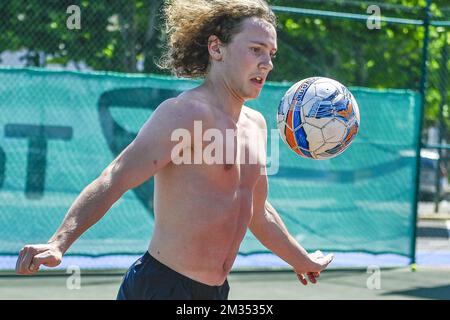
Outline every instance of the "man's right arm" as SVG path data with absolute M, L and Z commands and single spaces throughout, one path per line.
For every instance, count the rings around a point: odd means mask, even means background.
M 61 261 L 62 255 L 67 251 L 74 241 L 80 237 L 86 230 L 100 220 L 115 202 L 128 190 L 138 186 L 150 178 L 160 169 L 171 161 L 171 152 L 177 141 L 171 141 L 171 136 L 174 129 L 183 128 L 193 133 L 193 120 L 201 120 L 201 111 L 193 106 L 183 105 L 176 99 L 170 99 L 157 108 L 150 118 L 141 129 L 133 142 L 124 149 L 99 176 L 83 190 L 72 204 L 59 228 L 46 244 L 25 246 L 20 252 L 15 269 L 18 274 L 28 275 L 38 271 L 40 264 L 52 267 L 57 266 Z

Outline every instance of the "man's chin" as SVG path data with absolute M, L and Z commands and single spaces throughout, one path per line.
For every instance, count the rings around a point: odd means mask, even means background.
M 260 96 L 261 90 L 257 90 L 259 91 L 254 91 L 249 93 L 248 95 L 247 93 L 245 100 L 251 100 L 256 99 Z

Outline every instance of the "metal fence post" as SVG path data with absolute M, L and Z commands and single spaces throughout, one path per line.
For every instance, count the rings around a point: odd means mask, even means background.
M 446 103 L 447 94 L 446 94 L 448 82 L 448 74 L 447 69 L 448 53 L 447 36 L 447 32 L 443 33 L 444 41 L 444 45 L 441 52 L 441 69 L 443 73 L 440 80 L 439 84 L 439 88 L 441 99 L 439 110 L 439 114 L 438 118 L 439 124 L 438 126 L 439 130 L 438 144 L 443 145 L 443 135 L 445 131 L 445 124 L 443 114 L 444 110 L 443 110 Z M 436 178 L 435 185 L 436 191 L 434 199 L 435 205 L 434 211 L 436 214 L 439 210 L 439 204 L 441 200 L 441 166 L 443 154 L 443 148 L 439 148 L 438 151 L 439 156 L 436 171 Z M 447 179 L 447 177 L 444 178 Z
M 430 16 L 430 7 L 433 0 L 427 0 L 424 12 L 424 20 L 423 24 L 424 28 L 424 34 L 422 56 L 421 77 L 420 90 L 421 102 L 418 121 L 419 123 L 416 151 L 416 173 L 415 186 L 414 205 L 415 203 L 413 218 L 413 234 L 411 246 L 411 265 L 415 264 L 416 260 L 416 247 L 417 225 L 417 221 L 419 201 L 419 192 L 421 157 L 420 155 L 422 146 L 422 134 L 424 111 L 426 104 L 426 98 L 425 96 L 427 83 L 428 69 L 428 56 L 429 38 Z

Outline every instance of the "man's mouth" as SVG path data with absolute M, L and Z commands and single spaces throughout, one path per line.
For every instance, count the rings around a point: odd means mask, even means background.
M 264 82 L 263 78 L 259 76 L 253 78 L 250 80 L 254 83 L 262 86 Z

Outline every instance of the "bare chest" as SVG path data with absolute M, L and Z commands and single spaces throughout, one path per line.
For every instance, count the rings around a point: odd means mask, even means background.
M 207 127 L 201 122 L 195 121 L 192 135 L 180 142 L 180 146 L 176 146 L 175 158 L 170 170 L 179 178 L 183 177 L 191 181 L 196 181 L 195 185 L 202 188 L 209 188 L 232 192 L 241 189 L 252 189 L 259 177 L 263 173 L 266 159 L 265 148 L 265 133 L 258 129 L 257 125 L 246 116 L 242 115 L 242 120 L 235 124 L 222 116 L 217 116 L 213 124 Z
M 260 175 L 263 171 L 265 160 L 265 149 L 263 141 L 258 133 L 248 129 L 242 130 L 220 132 L 223 138 L 212 137 L 211 141 L 203 141 L 202 148 L 193 149 L 192 151 L 195 157 L 199 158 L 201 152 L 202 162 L 199 168 L 202 172 L 202 175 L 207 177 L 208 180 L 212 180 L 217 184 L 232 188 L 252 188 Z

